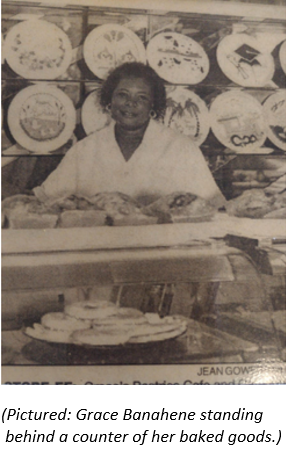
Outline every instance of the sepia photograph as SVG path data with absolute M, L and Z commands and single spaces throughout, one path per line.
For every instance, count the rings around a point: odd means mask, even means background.
M 286 384 L 286 9 L 284 0 L 237 1 L 109 0 L 32 1 L 2 0 L 2 77 L 1 132 L 2 313 L 2 384 L 181 384 Z

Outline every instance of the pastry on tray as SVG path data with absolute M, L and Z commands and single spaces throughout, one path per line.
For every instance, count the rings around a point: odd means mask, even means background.
M 158 200 L 142 209 L 144 214 L 158 216 L 160 223 L 174 223 L 195 222 L 210 221 L 216 211 L 209 203 L 209 202 L 194 194 L 186 192 L 175 192 L 160 198 Z
M 94 206 L 92 202 L 87 198 L 82 196 L 72 195 L 68 195 L 70 196 L 65 196 L 60 198 L 54 199 L 56 200 L 47 201 L 47 204 L 51 207 L 57 209 L 62 212 L 62 211 L 71 210 L 93 210 Z
M 266 214 L 263 218 L 268 219 L 286 219 L 286 207 L 284 207 L 272 211 Z
M 132 198 L 125 194 L 118 192 L 101 192 L 90 198 L 90 201 L 94 204 L 95 208 L 102 209 L 107 213 L 107 224 L 114 226 L 139 225 L 155 224 L 158 220 L 157 217 L 149 216 L 142 212 L 140 204 Z
M 21 195 L 16 195 L 5 199 L 2 204 L 2 227 L 8 227 L 14 229 L 31 229 L 62 228 L 107 226 L 120 226 L 149 225 L 159 223 L 177 223 L 210 221 L 216 211 L 207 201 L 196 195 L 185 192 L 175 192 L 161 198 L 149 205 L 144 207 L 131 197 L 119 192 L 102 192 L 89 197 L 74 195 L 65 196 L 57 199 L 41 202 L 35 196 Z
M 160 318 L 158 314 L 152 313 L 145 314 L 137 309 L 126 307 L 120 307 L 105 300 L 89 300 L 81 302 L 76 302 L 66 305 L 63 312 L 53 312 L 43 315 L 39 324 L 35 324 L 31 327 L 26 328 L 25 332 L 29 337 L 47 342 L 73 344 L 83 346 L 116 346 L 130 344 L 143 344 L 175 338 L 185 332 L 187 327 L 186 320 L 182 318 L 170 316 Z
M 2 200 L 2 211 L 7 219 L 8 227 L 12 229 L 43 229 L 56 227 L 58 220 L 58 214 L 57 209 L 48 206 L 40 202 L 35 196 L 21 195 L 15 195 Z
M 229 215 L 239 217 L 245 217 L 257 219 L 264 218 L 276 218 L 276 216 L 271 215 L 271 212 L 281 209 L 281 203 L 279 199 L 276 200 L 276 196 L 264 193 L 264 190 L 258 189 L 254 189 L 252 190 L 246 190 L 243 194 L 236 198 L 228 202 L 226 208 Z M 283 212 L 279 213 L 279 218 L 281 218 L 282 213 Z
M 60 214 L 59 227 L 62 228 L 85 227 L 105 226 L 106 220 L 107 216 L 105 212 L 100 210 L 68 210 Z

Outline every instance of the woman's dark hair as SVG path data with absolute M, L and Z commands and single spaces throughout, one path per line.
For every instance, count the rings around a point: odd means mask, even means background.
M 113 70 L 104 82 L 101 89 L 100 100 L 101 105 L 105 108 L 111 103 L 113 93 L 120 81 L 124 78 L 140 78 L 146 81 L 152 89 L 154 102 L 153 105 L 153 109 L 156 115 L 156 118 L 163 117 L 165 113 L 166 105 L 166 93 L 164 83 L 154 70 L 150 67 L 138 62 L 133 62 L 129 63 L 125 63 Z

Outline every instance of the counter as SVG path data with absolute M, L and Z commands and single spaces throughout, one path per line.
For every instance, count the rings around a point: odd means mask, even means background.
M 212 306 L 216 297 L 219 284 L 226 283 L 234 283 L 234 299 L 238 290 L 247 292 L 251 304 L 261 307 L 264 296 L 261 277 L 250 255 L 245 250 L 226 245 L 223 238 L 231 234 L 244 237 L 249 236 L 255 248 L 269 244 L 274 254 L 275 250 L 272 246 L 272 237 L 283 237 L 285 233 L 285 220 L 253 220 L 227 217 L 223 214 L 217 216 L 213 221 L 204 223 L 88 228 L 77 229 L 25 230 L 2 230 L 2 322 L 19 318 L 36 318 L 48 311 L 62 309 L 62 305 L 58 302 L 59 296 L 68 289 L 91 286 L 150 284 L 197 283 L 198 298 L 193 306 L 199 305 L 193 314 L 197 319 L 200 313 L 208 312 Z M 285 272 L 284 262 L 281 261 L 281 274 Z

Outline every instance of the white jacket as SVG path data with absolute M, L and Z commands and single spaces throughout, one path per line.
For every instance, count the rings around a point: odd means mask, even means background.
M 125 160 L 115 139 L 114 121 L 107 127 L 90 135 L 71 148 L 56 169 L 41 186 L 34 189 L 34 193 L 40 200 L 53 199 L 73 194 L 89 197 L 99 192 L 116 191 L 129 195 L 145 203 L 149 203 L 161 196 L 177 191 L 183 191 L 190 192 L 209 200 L 218 207 L 222 206 L 225 201 L 211 174 L 200 150 L 189 138 L 163 126 L 151 119 L 141 143 L 128 161 Z

